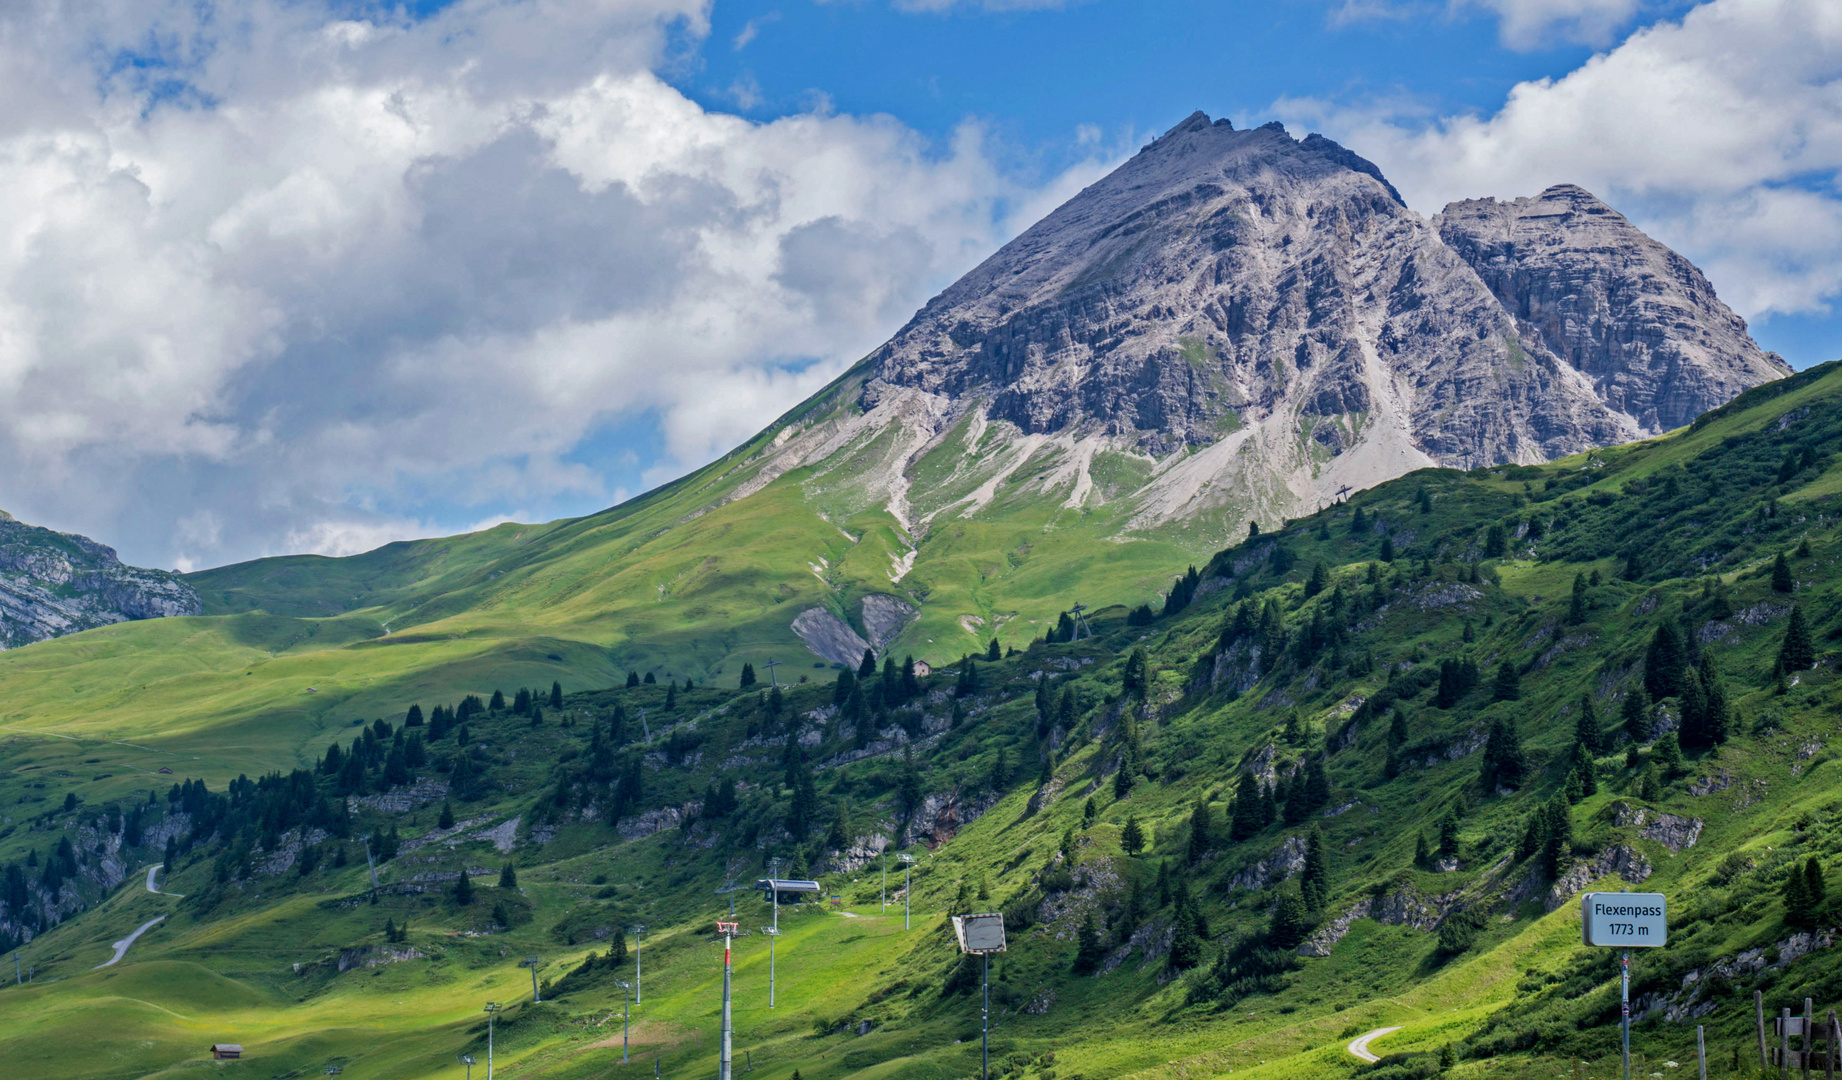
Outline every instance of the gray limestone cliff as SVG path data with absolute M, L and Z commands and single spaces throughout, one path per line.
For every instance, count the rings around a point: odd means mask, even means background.
M 1283 519 L 1419 467 L 1534 463 L 1663 431 L 1789 370 L 1759 349 L 1696 268 L 1578 188 L 1554 188 L 1535 199 L 1457 203 L 1431 221 L 1410 210 L 1374 165 L 1318 134 L 1296 141 L 1277 123 L 1244 132 L 1197 112 L 1043 219 L 929 302 L 892 340 L 872 354 L 858 402 L 865 413 L 914 429 L 912 445 L 924 454 L 965 417 L 1084 463 L 1097 452 L 1134 454 L 1156 462 L 1150 481 L 1130 492 L 1133 531 L 1215 517 L 1225 537 L 1247 519 Z M 1088 499 L 1075 467 L 1077 501 Z
M 1678 428 L 1751 386 L 1790 374 L 1782 359 L 1761 350 L 1748 335 L 1745 322 L 1722 303 L 1704 275 L 1686 259 L 1645 234 L 1591 193 L 1564 183 L 1531 198 L 1468 200 L 1451 204 L 1434 220 L 1443 239 L 1469 264 L 1518 323 L 1522 333 L 1594 380 L 1595 392 L 1613 408 L 1633 417 L 1646 433 Z
M 130 620 L 197 614 L 202 610 L 198 595 L 175 574 L 123 565 L 113 550 L 85 537 L 24 524 L 0 510 L 0 649 L 13 648 L 69 633 Z

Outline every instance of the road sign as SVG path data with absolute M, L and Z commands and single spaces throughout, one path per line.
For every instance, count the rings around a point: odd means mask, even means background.
M 975 955 L 1006 951 L 1006 945 L 1003 915 L 996 913 L 953 916 L 952 920 L 956 937 L 962 952 Z
M 1582 896 L 1583 944 L 1590 946 L 1633 948 L 1661 947 L 1666 944 L 1668 935 L 1666 901 L 1662 893 L 1587 893 Z

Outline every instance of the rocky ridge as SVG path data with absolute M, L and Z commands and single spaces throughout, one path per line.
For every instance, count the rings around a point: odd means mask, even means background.
M 1237 535 L 1251 518 L 1269 525 L 1419 467 L 1534 463 L 1667 430 L 1789 369 L 1759 348 L 1697 269 L 1582 189 L 1564 184 L 1531 199 L 1456 202 L 1430 221 L 1411 210 L 1373 164 L 1319 134 L 1296 140 L 1276 123 L 1245 132 L 1197 112 L 1033 226 L 936 297 L 838 389 L 853 407 L 781 427 L 734 499 L 795 468 L 813 467 L 808 490 L 855 494 L 844 511 L 885 506 L 914 546 L 941 520 L 999 513 L 1024 498 L 1086 513 L 1107 506 L 1119 520 L 1116 535 L 1181 534 L 1213 542 Z M 892 551 L 889 580 L 899 583 L 914 559 Z
M 61 635 L 130 620 L 200 614 L 201 602 L 194 590 L 173 573 L 124 565 L 113 549 L 82 536 L 25 524 L 0 510 L 0 649 L 14 648 Z

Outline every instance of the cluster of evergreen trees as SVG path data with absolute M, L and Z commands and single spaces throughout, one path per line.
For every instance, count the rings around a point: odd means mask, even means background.
M 1329 804 L 1330 792 L 1329 782 L 1321 755 L 1312 753 L 1290 777 L 1276 780 L 1270 789 L 1258 777 L 1248 776 L 1241 781 L 1230 812 L 1229 838 L 1237 843 L 1258 835 L 1278 819 L 1291 826 L 1302 823 Z

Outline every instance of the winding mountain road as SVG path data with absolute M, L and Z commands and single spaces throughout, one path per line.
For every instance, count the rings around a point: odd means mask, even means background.
M 183 898 L 184 894 L 176 894 L 163 892 L 156 887 L 155 878 L 164 865 L 156 863 L 148 868 L 146 880 L 146 891 L 152 894 Z
M 1352 1055 L 1368 1063 L 1373 1063 L 1380 1060 L 1379 1055 L 1372 1052 L 1369 1048 L 1371 1041 L 1399 1030 L 1399 1026 L 1375 1029 L 1359 1036 L 1348 1044 L 1347 1049 Z
M 110 959 L 101 964 L 95 966 L 93 970 L 111 966 L 119 962 L 125 955 L 128 950 L 140 936 L 157 924 L 163 921 L 166 916 L 162 915 L 154 918 L 143 924 L 125 939 L 115 942 L 113 946 L 114 954 Z

